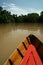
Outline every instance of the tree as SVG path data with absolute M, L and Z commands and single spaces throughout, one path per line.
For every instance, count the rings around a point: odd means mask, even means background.
M 39 14 L 42 16 L 43 16 L 43 11 Z
M 0 16 L 1 14 L 1 13 L 3 10 L 2 6 L 1 8 L 0 6 Z
M 43 10 L 40 14 L 38 22 L 41 23 L 43 23 Z
M 2 9 L 4 8 L 0 7 L 0 23 L 5 23 L 3 24 L 8 23 L 43 23 L 43 10 L 40 14 L 40 17 L 39 14 L 35 13 L 30 13 L 26 15 L 22 15 L 18 16 L 15 14 L 11 15 L 11 12 L 7 11 L 8 10 L 4 10 Z

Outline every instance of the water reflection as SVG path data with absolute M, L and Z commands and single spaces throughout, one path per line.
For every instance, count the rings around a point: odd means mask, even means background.
M 21 24 L 10 24 L 4 25 L 0 25 L 0 65 L 4 65 L 3 64 L 5 61 L 14 50 L 23 39 L 30 34 L 34 34 L 35 35 L 42 41 L 43 41 L 43 24 L 30 24 L 24 23 L 26 24 L 23 23 Z

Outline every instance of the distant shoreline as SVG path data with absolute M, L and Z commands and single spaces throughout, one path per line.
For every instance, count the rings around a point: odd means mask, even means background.
M 4 11 L 2 7 L 0 7 L 0 24 L 4 24 L 15 23 L 43 23 L 43 10 L 40 14 L 40 17 L 38 13 L 29 13 L 26 15 L 22 15 L 18 16 L 15 14 L 11 15 L 11 12 L 5 10 Z

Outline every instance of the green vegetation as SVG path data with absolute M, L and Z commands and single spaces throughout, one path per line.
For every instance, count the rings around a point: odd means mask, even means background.
M 12 16 L 11 13 L 5 10 L 4 11 L 2 7 L 0 7 L 0 24 L 5 23 L 3 24 L 8 23 L 20 23 L 24 22 L 25 23 L 43 23 L 43 10 L 40 14 L 40 17 L 39 14 L 35 13 L 30 13 L 26 15 L 24 15 L 18 16 L 14 14 Z

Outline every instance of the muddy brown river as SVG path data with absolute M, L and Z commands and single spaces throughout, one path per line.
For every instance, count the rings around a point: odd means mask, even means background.
M 12 52 L 14 51 L 20 42 L 22 42 L 23 39 L 30 34 L 34 34 L 36 36 L 43 42 L 43 24 L 33 24 L 21 23 L 23 24 L 17 23 L 19 24 L 7 24 L 3 25 L 5 24 L 0 25 L 0 65 L 3 65 L 4 63 Z

